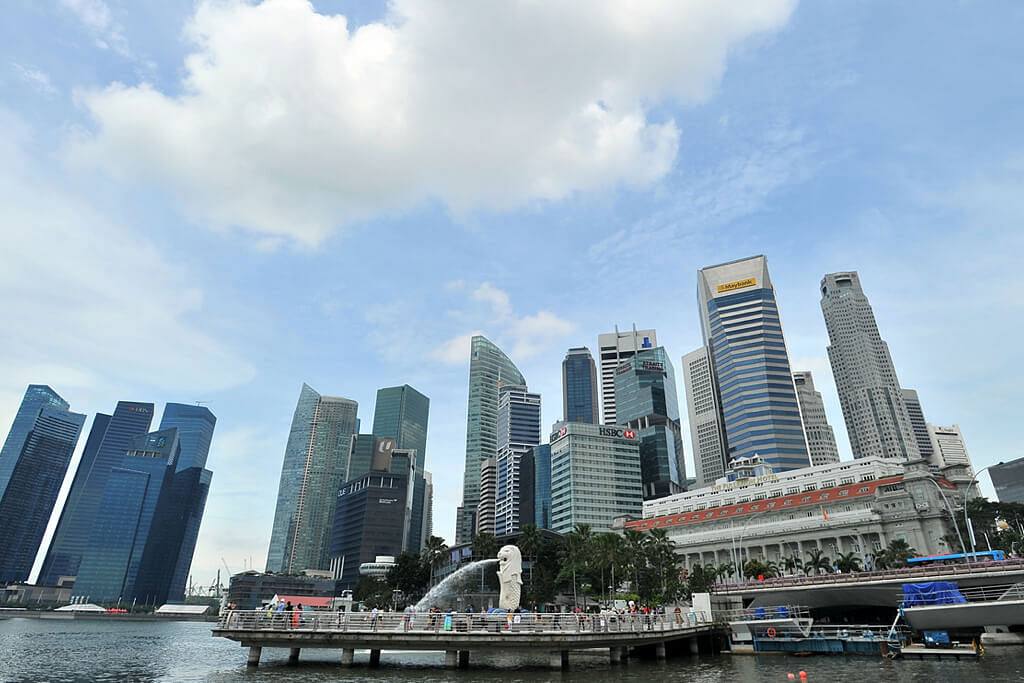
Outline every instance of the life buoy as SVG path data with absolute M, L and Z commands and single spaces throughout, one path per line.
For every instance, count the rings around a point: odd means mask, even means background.
M 776 629 L 772 627 L 769 627 L 766 632 L 767 636 L 771 638 L 775 638 L 777 634 Z

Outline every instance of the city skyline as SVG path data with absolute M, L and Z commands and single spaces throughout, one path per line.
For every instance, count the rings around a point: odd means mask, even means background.
M 505 351 L 543 400 L 543 433 L 561 417 L 560 364 L 568 347 L 589 346 L 614 326 L 654 328 L 678 374 L 681 357 L 702 345 L 694 289 L 699 268 L 760 253 L 768 257 L 793 369 L 812 371 L 843 460 L 852 457 L 827 358 L 818 284 L 823 274 L 858 270 L 903 386 L 917 390 L 928 423 L 960 426 L 976 469 L 1012 458 L 1013 392 L 1024 379 L 1014 362 L 1024 330 L 1019 304 L 1024 136 L 1018 5 L 940 4 L 928 10 L 890 3 L 758 3 L 762 11 L 725 14 L 717 2 L 699 16 L 683 3 L 659 6 L 627 36 L 615 11 L 580 26 L 544 2 L 519 17 L 504 3 L 461 13 L 438 5 L 429 30 L 402 5 L 289 0 L 260 3 L 95 3 L 106 15 L 77 14 L 87 3 L 14 3 L 0 43 L 0 224 L 5 225 L 0 288 L 8 307 L 1 347 L 0 432 L 7 432 L 28 383 L 46 383 L 87 416 L 70 469 L 80 461 L 97 415 L 120 399 L 206 403 L 219 419 L 208 462 L 215 472 L 193 566 L 196 583 L 210 583 L 225 560 L 233 571 L 263 566 L 296 390 L 301 382 L 372 406 L 378 388 L 408 384 L 430 397 L 429 468 L 433 473 L 435 533 L 453 541 L 454 510 L 462 496 L 469 339 L 480 332 Z M 375 35 L 393 39 L 394 53 L 361 50 Z M 335 74 L 316 62 L 326 54 L 346 66 Z M 295 30 L 287 49 L 275 28 L 286 23 Z M 423 47 L 410 61 L 390 58 Z M 392 135 L 402 121 L 410 135 Z

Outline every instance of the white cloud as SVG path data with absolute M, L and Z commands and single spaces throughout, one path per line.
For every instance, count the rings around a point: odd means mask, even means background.
M 141 237 L 138 232 L 102 214 L 40 173 L 25 150 L 33 132 L 18 118 L 0 109 L 0 157 L 6 161 L 0 168 L 0 216 L 4 247 L 0 259 L 0 297 L 4 302 L 4 324 L 0 329 L 0 373 L 13 383 L 52 382 L 59 392 L 68 386 L 85 387 L 90 391 L 144 385 L 175 391 L 211 392 L 245 382 L 255 375 L 255 368 L 202 328 L 204 292 L 187 266 L 169 261 L 166 255 Z
M 554 343 L 575 331 L 577 327 L 575 323 L 562 319 L 548 311 L 539 311 L 536 315 L 516 316 L 507 293 L 485 281 L 470 293 L 470 300 L 488 304 L 489 316 L 470 315 L 471 319 L 484 320 L 491 333 L 477 332 L 458 335 L 444 342 L 429 353 L 429 357 L 449 365 L 460 365 L 466 363 L 470 353 L 472 337 L 477 334 L 486 334 L 505 349 L 513 359 L 521 360 L 532 357 L 550 349 Z
M 462 365 L 467 363 L 470 355 L 471 343 L 472 337 L 483 333 L 479 331 L 475 331 L 470 333 L 456 336 L 448 340 L 431 351 L 429 356 L 433 359 L 448 365 Z
M 40 93 L 46 95 L 52 95 L 57 92 L 50 79 L 49 75 L 42 71 L 16 62 L 10 62 L 10 69 L 24 82 Z
M 201 1 L 184 33 L 195 49 L 185 62 L 183 92 L 170 97 L 145 83 L 132 88 L 119 83 L 80 95 L 98 128 L 72 145 L 73 155 L 128 178 L 153 181 L 169 188 L 194 218 L 220 226 L 242 226 L 256 232 L 313 245 L 344 223 L 405 208 L 429 198 L 438 198 L 456 212 L 507 208 L 617 184 L 644 185 L 663 177 L 674 161 L 679 133 L 675 122 L 649 115 L 652 108 L 668 98 L 693 103 L 707 98 L 722 72 L 729 49 L 752 34 L 779 29 L 789 17 L 796 0 L 622 2 L 618 1 L 477 3 L 395 0 L 385 20 L 350 31 L 345 17 L 317 14 L 307 0 L 269 0 L 255 5 L 239 0 Z M 98 0 L 65 0 L 96 27 L 111 25 Z
M 472 299 L 478 301 L 486 302 L 490 305 L 495 315 L 501 318 L 507 317 L 511 312 L 509 298 L 508 294 L 502 290 L 496 288 L 488 282 L 483 282 L 472 294 Z
M 94 37 L 97 46 L 103 49 L 111 49 L 125 57 L 134 58 L 122 26 L 115 21 L 108 5 L 102 0 L 60 0 L 61 4 L 75 14 L 79 20 Z

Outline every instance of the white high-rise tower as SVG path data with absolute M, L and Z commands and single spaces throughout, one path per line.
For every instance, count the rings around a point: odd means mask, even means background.
M 615 371 L 620 364 L 642 350 L 658 347 L 655 329 L 637 330 L 634 323 L 632 331 L 620 332 L 616 325 L 614 333 L 599 334 L 598 347 L 600 361 L 602 418 L 600 424 L 613 425 L 617 423 L 615 396 Z
M 917 460 L 920 456 L 911 421 L 887 345 L 880 336 L 872 309 L 862 289 L 857 272 L 840 272 L 825 275 L 821 282 L 821 305 L 830 341 L 828 352 L 854 457 L 885 457 Z
M 815 390 L 811 371 L 795 371 L 793 377 L 802 416 L 808 448 L 812 466 L 839 463 L 839 455 L 833 430 L 827 419 L 821 393 Z

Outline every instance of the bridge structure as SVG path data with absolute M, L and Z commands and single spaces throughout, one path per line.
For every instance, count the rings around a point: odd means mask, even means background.
M 341 664 L 352 666 L 355 650 L 369 650 L 370 666 L 379 664 L 382 651 L 444 651 L 446 667 L 467 667 L 473 650 L 513 650 L 549 653 L 551 668 L 568 667 L 569 651 L 607 649 L 611 663 L 618 663 L 631 655 L 646 654 L 662 659 L 671 651 L 694 653 L 717 651 L 719 640 L 727 631 L 725 625 L 713 622 L 709 613 L 690 611 L 658 615 L 546 613 L 485 614 L 401 613 L 335 612 L 268 613 L 264 610 L 246 611 L 234 610 L 223 615 L 211 635 L 233 640 L 248 648 L 248 666 L 258 666 L 263 648 L 285 648 L 289 650 L 289 664 L 298 662 L 301 650 L 309 648 L 341 650 Z
M 963 588 L 976 588 L 1024 582 L 1024 559 L 1014 558 L 999 562 L 937 565 L 891 570 L 805 576 L 791 576 L 733 584 L 718 584 L 715 588 L 716 595 L 728 595 L 742 598 L 749 607 L 769 606 L 783 604 L 798 604 L 813 609 L 847 606 L 890 607 L 894 609 L 900 604 L 903 583 L 934 581 L 948 581 L 956 583 Z

